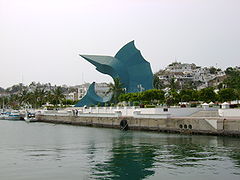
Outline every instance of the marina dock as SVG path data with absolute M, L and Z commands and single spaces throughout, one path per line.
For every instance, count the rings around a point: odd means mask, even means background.
M 124 122 L 127 126 L 129 130 L 137 130 L 152 131 L 161 132 L 176 133 L 199 134 L 215 135 L 230 136 L 236 136 L 240 137 L 240 117 L 219 117 L 217 111 L 213 109 L 206 110 L 204 111 L 200 109 L 191 109 L 191 111 L 187 109 L 179 109 L 178 111 L 183 114 L 180 116 L 175 116 L 181 114 L 174 110 L 176 115 L 170 114 L 171 110 L 170 111 L 157 114 L 156 113 L 148 114 L 143 114 L 141 110 L 136 109 L 132 110 L 132 114 L 126 113 L 126 108 L 124 109 L 115 109 L 113 113 L 102 113 L 99 109 L 91 110 L 91 112 L 83 112 L 80 110 L 77 111 L 81 113 L 74 114 L 71 110 L 65 112 L 53 113 L 38 114 L 36 118 L 39 122 L 56 123 L 76 125 L 96 127 L 113 128 L 117 128 L 119 129 L 124 128 L 120 125 Z M 185 117 L 187 111 L 193 113 Z M 148 109 L 149 112 L 154 110 Z M 186 111 L 184 113 L 180 111 Z

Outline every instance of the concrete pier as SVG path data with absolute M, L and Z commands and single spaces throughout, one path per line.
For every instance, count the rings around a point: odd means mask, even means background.
M 143 117 L 137 116 L 133 117 L 127 116 L 121 116 L 117 111 L 114 115 L 110 116 L 98 114 L 99 115 L 86 114 L 80 116 L 66 115 L 53 115 L 37 114 L 37 120 L 41 122 L 56 123 L 77 125 L 97 127 L 116 128 L 120 129 L 120 123 L 123 119 L 127 120 L 129 130 L 139 130 L 152 131 L 163 132 L 176 133 L 199 134 L 216 135 L 231 136 L 235 136 L 240 137 L 240 118 L 236 118 L 216 117 L 172 117 L 168 116 L 160 117 L 152 117 L 150 118 L 142 116 Z

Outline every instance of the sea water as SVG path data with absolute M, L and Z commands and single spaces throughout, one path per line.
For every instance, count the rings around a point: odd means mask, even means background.
M 166 180 L 170 179 L 183 180 L 189 179 L 200 180 L 204 179 L 213 180 L 240 180 L 240 139 L 229 137 L 190 135 L 144 132 L 136 131 L 121 131 L 117 129 L 96 128 L 66 125 L 42 123 L 27 123 L 23 121 L 10 121 L 0 120 L 0 180 L 63 180 L 112 179 L 135 180 L 146 179 L 159 179 Z

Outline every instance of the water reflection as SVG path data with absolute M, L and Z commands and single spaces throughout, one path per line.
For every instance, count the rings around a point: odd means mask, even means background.
M 113 143 L 112 149 L 108 152 L 112 155 L 108 160 L 102 163 L 97 163 L 93 170 L 93 177 L 99 179 L 134 179 L 138 180 L 139 179 L 143 179 L 155 173 L 152 169 L 155 160 L 154 160 L 156 148 L 152 146 L 135 146 L 133 135 L 128 137 L 121 137 Z
M 240 151 L 239 146 L 231 151 L 228 151 L 223 145 L 227 143 L 230 148 L 236 142 L 234 138 L 228 138 L 209 136 L 189 136 L 177 135 L 155 134 L 150 138 L 143 135 L 137 136 L 131 133 L 126 136 L 120 136 L 119 139 L 113 139 L 112 146 L 108 152 L 108 155 L 104 157 L 105 161 L 92 161 L 92 179 L 133 179 L 135 180 L 146 179 L 154 174 L 161 169 L 177 169 L 178 167 L 187 168 L 200 168 L 203 170 L 210 170 L 216 174 L 220 173 L 215 164 L 223 161 L 227 157 L 231 158 L 239 168 L 240 160 Z M 94 155 L 97 150 L 91 147 L 92 159 L 94 159 Z M 182 173 L 180 170 L 178 173 Z
M 218 137 L 218 146 L 215 150 L 218 152 L 219 156 L 225 155 L 226 156 L 231 158 L 235 164 L 236 167 L 240 168 L 240 139 L 238 138 L 222 137 Z M 221 147 L 221 152 L 220 150 Z
M 236 167 L 239 167 L 240 169 L 240 149 L 237 149 L 233 150 L 232 153 L 231 151 L 229 156 L 234 160 L 234 161 L 236 165 Z

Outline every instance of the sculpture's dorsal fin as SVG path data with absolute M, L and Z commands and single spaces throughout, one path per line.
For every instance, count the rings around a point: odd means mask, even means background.
M 132 41 L 128 43 L 119 50 L 115 56 L 115 58 L 124 63 L 125 64 L 130 64 L 128 65 L 136 64 L 144 62 L 146 62 L 146 61 L 142 56 L 140 52 L 135 46 L 134 41 Z M 137 61 L 134 60 L 138 59 L 137 60 Z M 139 58 L 136 58 L 137 57 Z
M 115 58 L 117 58 L 119 60 L 124 61 L 136 53 L 137 53 L 138 50 L 136 48 L 134 44 L 134 41 L 132 41 L 130 42 L 125 45 L 116 53 Z

